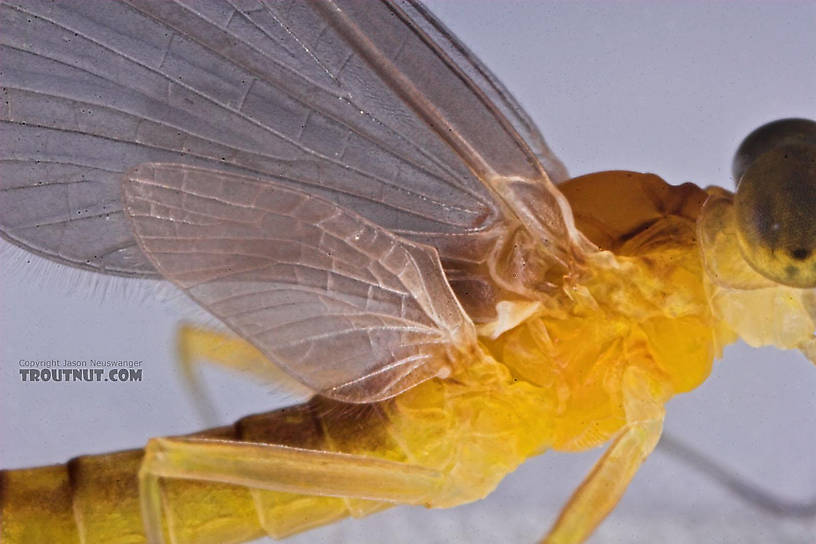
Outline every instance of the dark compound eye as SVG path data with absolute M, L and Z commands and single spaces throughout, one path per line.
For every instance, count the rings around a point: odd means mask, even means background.
M 768 151 L 786 144 L 795 144 L 816 145 L 816 122 L 807 119 L 789 118 L 774 121 L 761 126 L 749 134 L 741 143 L 735 154 L 732 165 L 732 171 L 737 185 L 747 169 L 759 156 Z
M 736 154 L 733 167 L 738 182 L 735 203 L 740 247 L 746 260 L 756 271 L 770 279 L 789 286 L 806 288 L 816 286 L 816 122 L 802 119 L 787 119 L 769 123 L 752 132 L 741 144 Z

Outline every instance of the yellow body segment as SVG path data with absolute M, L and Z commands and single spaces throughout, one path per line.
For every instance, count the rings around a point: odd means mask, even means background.
M 513 378 L 504 366 L 489 358 L 472 365 L 454 380 L 432 380 L 393 400 L 370 406 L 352 406 L 318 398 L 307 404 L 242 419 L 231 428 L 216 429 L 192 436 L 286 445 L 309 449 L 363 454 L 443 470 L 451 476 L 449 487 L 428 505 L 443 507 L 479 499 L 489 493 L 506 473 L 544 447 L 551 430 L 549 392 Z M 79 457 L 67 465 L 4 472 L 0 497 L 2 513 L 2 543 L 133 543 L 146 542 L 139 508 L 137 475 L 143 454 L 141 449 L 108 455 Z M 174 543 L 223 544 L 251 540 L 265 534 L 282 537 L 350 515 L 364 516 L 389 505 L 362 500 L 300 495 L 228 485 L 176 479 L 162 479 L 161 492 L 166 528 Z M 54 515 L 38 508 L 36 502 L 46 496 Z M 37 526 L 36 534 L 24 531 Z
M 575 212 L 577 226 L 604 251 L 592 255 L 579 276 L 563 278 L 563 287 L 535 305 L 510 302 L 505 306 L 508 330 L 494 326 L 480 341 L 479 352 L 445 379 L 431 379 L 390 400 L 370 405 L 350 405 L 318 398 L 303 405 L 245 418 L 233 426 L 191 435 L 196 437 L 276 445 L 373 457 L 432 469 L 444 475 L 444 486 L 426 502 L 429 507 L 447 507 L 483 498 L 525 459 L 549 449 L 576 451 L 598 446 L 618 434 L 618 440 L 606 457 L 619 459 L 605 467 L 610 477 L 625 475 L 623 488 L 659 437 L 663 403 L 673 395 L 693 389 L 708 377 L 713 359 L 725 343 L 736 338 L 735 325 L 723 317 L 726 306 L 709 304 L 712 289 L 698 243 L 697 220 L 707 193 L 691 185 L 671 187 L 655 176 L 622 172 L 607 172 L 575 179 L 561 186 Z M 132 451 L 101 456 L 79 457 L 67 465 L 0 472 L 0 539 L 5 544 L 144 543 L 137 475 L 144 452 Z M 339 497 L 303 495 L 220 483 L 161 478 L 159 488 L 165 535 L 174 543 L 223 544 L 247 541 L 266 534 L 279 538 L 348 516 L 363 516 L 387 507 L 389 503 Z M 583 495 L 579 492 L 572 502 L 596 506 L 572 509 L 562 525 L 575 535 L 598 522 L 585 509 L 611 509 L 618 495 L 598 493 L 597 479 Z M 612 194 L 617 205 L 608 206 Z
M 76 544 L 80 543 L 79 530 L 73 514 L 73 492 L 68 471 L 67 465 L 55 465 L 28 469 L 9 470 L 0 472 L 0 541 L 5 542 L 20 543 L 53 542 L 63 544 Z

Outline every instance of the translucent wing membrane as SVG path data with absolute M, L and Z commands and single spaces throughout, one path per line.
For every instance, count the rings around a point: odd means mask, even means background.
M 121 213 L 118 184 L 123 172 L 143 162 L 174 162 L 269 178 L 328 198 L 401 235 L 437 246 L 446 268 L 478 275 L 468 263 L 481 262 L 511 220 L 486 183 L 492 178 L 547 179 L 537 157 L 545 158 L 558 176 L 562 170 L 527 117 L 480 63 L 420 6 L 413 3 L 394 5 L 372 1 L 334 3 L 290 1 L 176 2 L 161 0 L 54 2 L 34 0 L 1 3 L 0 61 L 4 99 L 0 115 L 0 192 L 0 232 L 12 242 L 62 262 L 116 274 L 149 275 L 156 273 L 137 249 Z
M 399 4 L 413 23 L 426 34 L 428 39 L 440 49 L 485 96 L 513 127 L 536 156 L 545 169 L 551 181 L 558 183 L 567 179 L 568 173 L 562 162 L 551 151 L 536 125 L 503 85 L 478 58 L 423 6 L 416 2 L 405 2 Z
M 564 265 L 581 240 L 573 226 L 568 205 L 549 180 L 566 175 L 533 124 L 487 69 L 418 3 L 376 1 L 145 0 L 61 2 L 0 0 L 0 70 L 4 99 L 0 106 L 0 234 L 17 245 L 63 263 L 119 275 L 154 276 L 161 272 L 313 388 L 345 400 L 362 401 L 390 396 L 436 373 L 455 347 L 465 345 L 471 324 L 450 294 L 451 287 L 473 320 L 494 320 L 499 299 L 534 298 L 550 264 Z M 121 206 L 120 184 L 128 171 L 147 163 L 177 164 L 174 175 L 183 177 L 183 192 L 143 168 L 131 195 L 141 249 Z M 256 183 L 269 185 L 268 198 L 299 200 L 297 215 L 281 209 L 251 210 L 242 192 Z M 352 243 L 343 229 L 358 224 L 372 240 Z M 249 218 L 263 216 L 270 231 L 251 230 Z M 338 214 L 332 221 L 307 216 L 318 211 Z
M 138 244 L 155 267 L 201 304 L 314 390 L 343 401 L 366 402 L 389 397 L 435 375 L 473 347 L 476 332 L 446 282 L 437 253 L 430 247 L 404 240 L 355 214 L 321 198 L 277 184 L 215 171 L 177 165 L 147 164 L 132 172 L 123 186 L 126 215 L 130 216 Z

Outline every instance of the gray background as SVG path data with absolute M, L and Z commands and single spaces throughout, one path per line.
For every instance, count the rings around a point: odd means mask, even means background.
M 656 172 L 669 181 L 731 186 L 730 159 L 743 135 L 763 122 L 785 116 L 816 116 L 816 4 L 808 2 L 738 3 L 473 2 L 436 0 L 428 4 L 486 63 L 525 106 L 573 175 L 614 168 Z M 141 446 L 148 437 L 193 431 L 203 425 L 188 400 L 171 361 L 175 322 L 191 313 L 189 305 L 175 297 L 157 303 L 154 288 L 111 281 L 29 259 L 6 247 L 0 256 L 3 276 L 0 289 L 0 466 L 5 468 L 65 461 L 74 455 Z M 706 385 L 669 403 L 667 429 L 764 485 L 794 499 L 816 494 L 816 370 L 799 354 L 736 345 L 729 348 Z M 547 454 L 532 460 L 509 477 L 489 499 L 445 512 L 401 507 L 362 521 L 352 520 L 293 538 L 288 542 L 530 542 L 540 537 L 600 451 L 576 455 Z M 759 513 L 659 451 L 644 466 L 619 507 L 593 538 L 591 543 L 778 542 L 813 542 L 816 523 L 785 520 Z M 23 384 L 18 378 L 18 359 L 108 358 L 145 360 L 144 381 L 138 384 Z M 288 399 L 278 388 L 251 384 L 239 377 L 206 371 L 223 422 L 274 407 Z

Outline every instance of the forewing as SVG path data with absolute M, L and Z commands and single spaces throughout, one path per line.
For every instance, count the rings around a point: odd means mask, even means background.
M 479 60 L 477 56 L 425 7 L 421 3 L 410 1 L 399 4 L 407 16 L 441 51 L 470 81 L 500 113 L 510 124 L 538 159 L 552 182 L 559 183 L 569 178 L 568 173 L 564 165 L 550 149 L 538 127 L 497 77 Z
M 156 272 L 139 251 L 122 214 L 118 185 L 124 171 L 144 162 L 171 162 L 230 171 L 267 179 L 325 197 L 407 238 L 435 245 L 453 282 L 490 288 L 484 264 L 496 244 L 515 224 L 514 216 L 495 194 L 496 179 L 522 179 L 540 183 L 548 243 L 566 238 L 563 214 L 538 158 L 546 160 L 557 178 L 562 172 L 533 125 L 492 75 L 418 3 L 268 1 L 243 0 L 186 2 L 162 0 L 56 2 L 29 0 L 3 2 L 0 11 L 0 69 L 5 100 L 0 107 L 0 233 L 15 243 L 61 262 L 116 274 L 150 275 Z M 464 300 L 480 289 L 457 289 Z
M 328 200 L 274 183 L 181 165 L 145 164 L 130 173 L 123 185 L 125 210 L 142 251 L 163 276 L 170 279 L 202 305 L 313 390 L 346 402 L 369 402 L 388 398 L 449 368 L 474 347 L 475 331 L 446 281 L 435 249 L 403 239 Z

